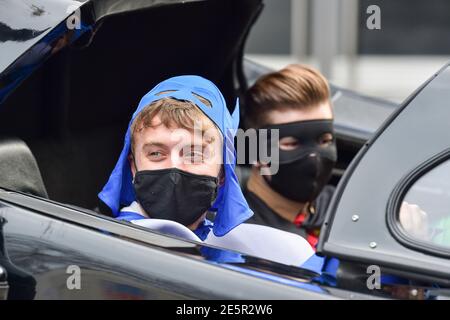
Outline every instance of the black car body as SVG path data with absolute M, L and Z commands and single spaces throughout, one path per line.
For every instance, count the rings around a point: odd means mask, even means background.
M 323 285 L 314 272 L 253 257 L 246 257 L 244 262 L 236 263 L 212 259 L 204 250 L 226 256 L 227 251 L 159 233 L 100 214 L 93 210 L 98 204 L 96 196 L 107 178 L 120 151 L 123 132 L 139 98 L 158 82 L 172 75 L 199 74 L 217 83 L 229 104 L 244 91 L 254 78 L 269 70 L 243 59 L 245 39 L 263 7 L 262 0 L 134 1 L 110 0 L 64 1 L 19 1 L 7 0 L 0 12 L 0 217 L 0 298 L 22 299 L 312 299 L 402 297 L 399 293 L 417 292 L 409 298 L 426 298 L 434 285 L 449 286 L 450 264 L 447 253 L 413 243 L 398 230 L 395 215 L 387 204 L 401 176 L 422 165 L 425 158 L 445 149 L 445 121 L 449 114 L 443 103 L 449 94 L 446 68 L 400 107 L 332 86 L 340 160 L 334 175 L 335 184 L 340 180 L 321 240 L 320 253 L 342 259 L 335 285 Z M 422 92 L 433 91 L 433 111 L 442 115 L 426 120 L 442 138 L 441 144 L 422 146 L 422 140 L 401 147 L 406 149 L 413 147 L 418 154 L 405 165 L 399 157 L 391 169 L 383 162 L 389 181 L 370 171 L 365 161 L 373 152 L 384 139 L 415 103 L 424 103 Z M 372 291 L 366 288 L 367 266 L 374 263 L 396 275 L 416 281 L 403 286 L 395 285 Z M 81 272 L 81 288 L 71 286 L 70 281 L 76 272 Z M 385 142 L 381 156 L 389 158 L 389 148 L 396 147 L 394 142 Z M 357 210 L 360 220 L 356 223 L 347 222 Z M 368 229 L 376 225 L 381 234 L 371 234 Z M 359 180 L 362 175 L 372 182 L 367 186 Z M 367 247 L 368 241 L 379 243 L 375 249 Z M 445 296 L 446 291 L 433 292 L 433 297 Z M 351 227 L 350 231 L 342 232 L 343 225 Z M 430 138 L 422 131 L 417 135 Z

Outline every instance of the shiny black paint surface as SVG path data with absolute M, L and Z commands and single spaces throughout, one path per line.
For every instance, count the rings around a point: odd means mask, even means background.
M 61 1 L 25 1 L 3 0 L 0 6 L 0 50 L 1 54 L 0 65 L 0 73 L 4 71 L 8 66 L 46 36 L 53 28 L 62 22 L 78 7 L 85 1 L 60 0 Z
M 83 1 L 63 0 L 59 2 L 51 1 L 45 1 L 27 6 L 25 3 L 9 0 L 1 4 L 6 8 L 0 11 L 0 51 L 2 55 L 0 59 L 0 103 L 24 80 L 38 68 L 42 63 L 68 45 L 72 43 L 88 30 L 92 22 L 92 10 L 90 6 L 83 7 L 82 12 L 79 8 Z M 75 11 L 79 10 L 77 14 L 81 20 L 80 25 L 75 28 L 69 26 L 67 20 Z
M 59 299 L 189 299 L 193 298 L 206 299 L 282 299 L 332 298 L 323 289 L 308 283 L 303 279 L 293 280 L 284 279 L 272 274 L 277 271 L 276 263 L 272 265 L 270 275 L 258 270 L 258 265 L 254 264 L 251 270 L 244 265 L 219 263 L 205 259 L 201 254 L 198 244 L 139 229 L 99 216 L 89 215 L 35 198 L 25 199 L 29 196 L 2 192 L 0 197 L 15 201 L 20 199 L 25 207 L 34 202 L 33 209 L 20 208 L 10 203 L 0 202 L 0 217 L 6 220 L 2 233 L 5 244 L 5 260 L 11 264 L 10 269 L 22 273 L 22 282 L 10 282 L 11 289 L 10 298 Z M 81 289 L 68 289 L 67 282 L 69 278 L 68 268 L 74 265 L 81 269 Z M 39 206 L 45 211 L 52 207 L 54 211 L 46 214 L 35 212 Z M 57 218 L 53 215 L 59 211 L 61 218 Z M 267 261 L 265 265 L 272 264 Z

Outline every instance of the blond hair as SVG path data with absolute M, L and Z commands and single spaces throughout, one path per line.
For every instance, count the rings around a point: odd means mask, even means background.
M 267 113 L 272 110 L 283 108 L 293 108 L 308 109 L 316 107 L 330 98 L 330 92 L 327 80 L 319 71 L 309 66 L 296 64 L 292 64 L 277 72 L 273 72 L 263 76 L 257 80 L 253 86 L 246 92 L 245 101 L 245 107 L 246 123 L 247 127 L 259 128 L 267 124 Z
M 133 121 L 130 127 L 131 137 L 131 151 L 134 152 L 134 140 L 135 134 L 148 127 L 152 127 L 152 121 L 155 116 L 158 115 L 161 121 L 158 125 L 162 124 L 169 128 L 177 128 L 186 129 L 193 132 L 196 127 L 196 123 L 201 123 L 202 136 L 208 130 L 212 128 L 218 129 L 214 123 L 192 102 L 183 100 L 179 100 L 172 98 L 163 98 L 145 106 Z M 205 142 L 211 143 L 215 140 L 212 136 Z M 209 103 L 207 100 L 203 101 L 200 101 L 206 105 Z

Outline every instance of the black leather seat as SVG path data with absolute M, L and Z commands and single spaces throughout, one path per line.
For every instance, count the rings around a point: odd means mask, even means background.
M 22 192 L 46 198 L 48 198 L 47 192 L 38 166 L 34 156 L 24 141 L 17 138 L 0 138 L 0 188 L 10 189 L 9 190 Z

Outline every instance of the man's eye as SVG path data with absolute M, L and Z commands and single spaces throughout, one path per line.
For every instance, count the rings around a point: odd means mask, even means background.
M 296 149 L 300 147 L 300 144 L 298 140 L 294 138 L 290 138 L 284 138 L 280 139 L 280 149 L 286 151 L 288 151 Z
M 163 153 L 159 151 L 153 151 L 155 152 L 150 152 L 149 155 L 150 159 L 155 160 L 157 160 L 163 158 Z
M 322 135 L 319 140 L 320 145 L 323 146 L 327 146 L 331 144 L 333 142 L 334 138 L 332 134 L 327 133 L 327 134 Z
M 204 157 L 203 152 L 201 151 L 191 151 L 185 154 L 185 158 L 188 162 L 193 163 L 199 163 L 203 161 Z

